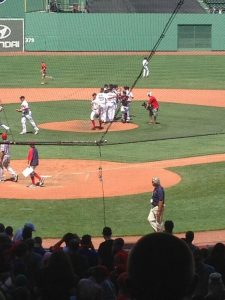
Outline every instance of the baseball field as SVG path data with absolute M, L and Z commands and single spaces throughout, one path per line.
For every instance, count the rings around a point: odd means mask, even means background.
M 1 72 L 0 97 L 4 110 L 0 116 L 2 122 L 10 127 L 9 139 L 14 143 L 11 147 L 12 157 L 11 166 L 19 172 L 19 181 L 16 183 L 9 181 L 0 184 L 0 200 L 1 222 L 17 228 L 29 220 L 37 226 L 36 234 L 46 238 L 61 237 L 65 232 L 72 231 L 80 235 L 88 233 L 95 237 L 101 235 L 102 227 L 106 225 L 112 227 L 114 235 L 126 236 L 142 235 L 151 231 L 147 220 L 151 188 L 151 176 L 159 176 L 166 191 L 166 206 L 164 219 L 172 219 L 175 224 L 175 232 L 183 232 L 187 230 L 201 231 L 220 230 L 225 229 L 224 219 L 225 169 L 225 88 L 224 53 L 180 53 L 156 53 L 150 62 L 150 76 L 138 80 L 133 90 L 134 98 L 131 109 L 132 121 L 128 124 L 121 124 L 119 111 L 117 119 L 112 125 L 105 125 L 103 130 L 92 131 L 89 118 L 91 94 L 107 83 L 132 86 L 140 72 L 143 53 L 57 53 L 42 53 L 0 55 Z M 22 176 L 22 171 L 26 166 L 26 156 L 30 145 L 21 145 L 31 142 L 36 142 L 40 157 L 39 173 L 45 177 L 45 186 L 42 188 L 28 189 L 29 179 Z M 23 94 L 29 102 L 34 118 L 40 130 L 38 135 L 34 135 L 28 123 L 29 132 L 25 135 L 20 135 L 21 128 L 20 115 L 16 110 L 20 105 L 19 98 Z M 148 125 L 148 114 L 141 105 L 147 96 L 150 89 L 160 103 L 158 125 Z M 45 61 L 48 67 L 48 74 L 54 78 L 41 86 L 40 65 L 41 61 Z

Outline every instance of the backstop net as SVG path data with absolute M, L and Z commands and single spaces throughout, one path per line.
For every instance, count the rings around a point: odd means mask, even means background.
M 144 183 L 144 177 L 148 178 L 152 175 L 162 177 L 160 161 L 164 161 L 163 169 L 173 167 L 168 161 L 173 158 L 180 159 L 187 156 L 202 156 L 215 153 L 223 153 L 224 146 L 223 139 L 225 131 L 224 86 L 225 35 L 221 34 L 225 22 L 224 5 L 221 1 L 175 0 L 166 1 L 162 0 L 81 0 L 24 0 L 24 10 L 20 13 L 11 11 L 4 14 L 0 10 L 0 61 L 1 65 L 0 98 L 1 105 L 0 120 L 0 133 L 7 132 L 9 142 L 12 147 L 12 157 L 20 161 L 18 165 L 22 173 L 27 151 L 31 144 L 36 144 L 42 160 L 54 162 L 50 170 L 46 167 L 45 176 L 51 176 L 52 191 L 54 187 L 67 186 L 66 191 L 73 190 L 74 186 L 68 187 L 63 180 L 72 175 L 77 190 L 81 189 L 84 195 L 80 198 L 96 198 L 113 197 L 114 204 L 119 205 L 116 201 L 122 197 L 133 212 L 139 207 L 134 197 L 126 198 L 129 194 L 136 195 L 143 205 L 142 194 L 147 193 L 149 186 Z M 118 215 L 122 225 L 123 216 L 104 201 L 99 204 L 100 210 L 95 213 L 99 218 L 113 222 L 113 215 Z M 94 175 L 97 179 L 99 194 L 89 186 Z M 142 232 L 147 228 L 136 230 L 131 223 L 127 233 Z M 169 171 L 162 180 L 168 188 L 171 173 Z M 65 192 L 64 199 L 77 199 L 78 195 Z M 135 184 L 137 177 L 141 179 L 136 192 L 132 188 Z M 76 208 L 80 215 L 84 213 L 81 206 Z M 117 163 L 110 166 L 104 161 Z M 177 184 L 180 179 L 178 175 L 174 180 Z M 81 166 L 76 165 L 78 160 L 82 160 Z M 68 170 L 68 176 L 64 176 L 64 170 Z M 126 182 L 123 187 L 119 188 L 120 183 Z M 17 21 L 25 23 L 19 27 Z M 108 173 L 104 178 L 104 167 Z M 132 175 L 128 179 L 128 168 Z M 51 175 L 55 169 L 58 175 Z M 6 0 L 2 5 L 10 5 Z M 207 175 L 214 170 L 206 170 Z M 4 194 L 4 199 L 12 196 Z M 98 161 L 95 166 L 93 160 Z

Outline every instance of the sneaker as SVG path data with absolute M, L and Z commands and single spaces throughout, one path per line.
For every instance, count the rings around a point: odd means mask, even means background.
M 20 135 L 26 134 L 27 133 L 23 131 L 19 133 L 21 134 Z
M 39 129 L 37 128 L 34 133 L 36 136 L 39 132 Z
M 18 175 L 15 175 L 12 180 L 14 181 L 12 182 L 18 182 Z
M 30 188 L 35 188 L 37 186 L 35 184 L 31 184 L 26 187 Z
M 43 186 L 44 184 L 44 182 L 45 178 L 43 177 L 41 177 L 41 179 L 39 183 L 39 186 Z

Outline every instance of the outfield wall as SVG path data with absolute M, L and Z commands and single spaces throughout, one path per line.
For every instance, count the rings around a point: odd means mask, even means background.
M 24 4 L 25 4 L 24 0 L 7 0 L 1 3 L 0 4 L 0 18 L 24 18 L 24 12 L 25 12 L 24 8 Z
M 26 43 L 26 50 L 31 51 L 145 51 L 151 50 L 155 45 L 171 15 L 169 14 L 80 14 L 40 13 L 28 13 L 25 17 L 25 35 L 30 42 Z M 202 47 L 202 50 L 225 50 L 225 34 L 222 34 L 225 23 L 225 14 L 220 15 L 210 14 L 177 14 L 157 49 L 159 51 L 178 51 L 178 25 L 209 25 L 211 29 L 210 46 Z

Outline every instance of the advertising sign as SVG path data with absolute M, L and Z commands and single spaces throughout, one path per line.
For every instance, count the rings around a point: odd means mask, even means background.
M 0 19 L 0 52 L 13 52 L 24 51 L 24 20 L 22 19 Z

